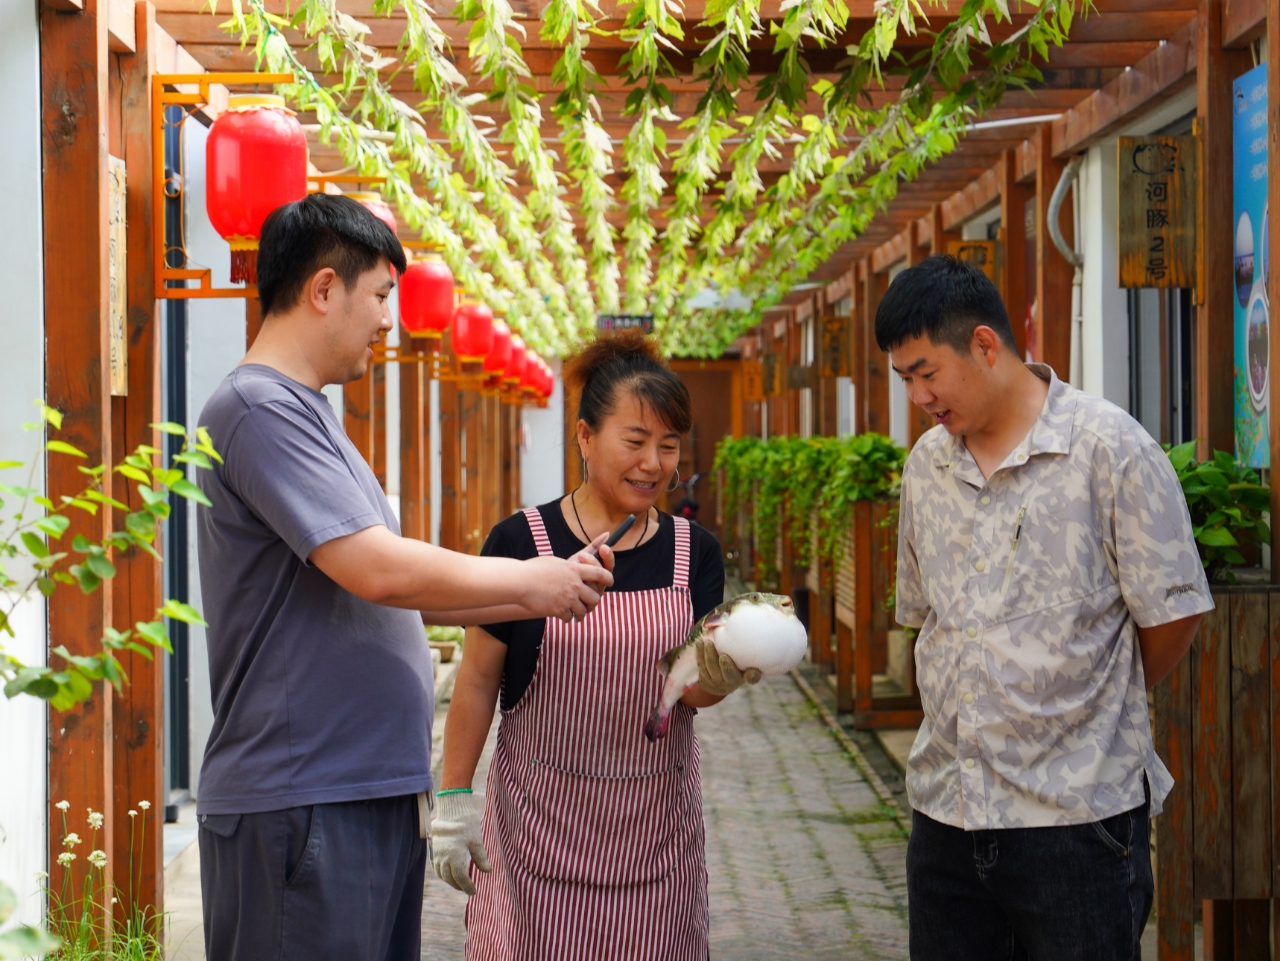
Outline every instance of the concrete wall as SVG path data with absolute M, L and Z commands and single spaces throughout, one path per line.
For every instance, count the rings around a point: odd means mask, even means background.
M 0 380 L 0 460 L 30 460 L 37 449 L 37 436 L 20 428 L 33 417 L 32 399 L 44 397 L 44 350 L 40 102 L 37 4 L 28 0 L 0 0 L 0 128 L 5 131 L 0 143 L 0 249 L 0 341 L 4 348 Z M 45 703 L 23 695 L 11 701 L 0 696 L 0 879 L 16 891 L 19 901 L 14 921 L 37 923 L 43 914 L 36 872 L 46 870 L 47 717 Z M 18 607 L 12 622 L 17 637 L 0 639 L 0 645 L 27 663 L 43 663 L 45 652 L 45 605 L 34 598 Z M 22 470 L 7 470 L 3 479 L 17 484 L 25 481 Z M 43 488 L 43 466 L 36 474 L 35 485 Z

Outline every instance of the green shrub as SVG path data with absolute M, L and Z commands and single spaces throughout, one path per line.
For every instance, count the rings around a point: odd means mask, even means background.
M 1232 454 L 1217 450 L 1210 461 L 1197 462 L 1195 458 L 1195 441 L 1191 441 L 1166 450 L 1177 474 L 1187 501 L 1195 536 L 1209 580 L 1235 583 L 1230 567 L 1246 563 L 1240 547 L 1248 544 L 1259 545 L 1272 543 L 1270 528 L 1263 515 L 1270 511 L 1270 492 L 1253 469 L 1240 465 Z

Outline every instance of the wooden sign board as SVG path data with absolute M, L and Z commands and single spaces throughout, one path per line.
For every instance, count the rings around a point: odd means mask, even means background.
M 109 309 L 108 313 L 109 335 L 110 395 L 115 396 L 126 396 L 128 391 L 126 316 L 126 292 L 127 274 L 126 251 L 126 165 L 124 160 L 109 155 L 108 172 Z
M 947 246 L 947 254 L 981 269 L 992 282 L 996 282 L 997 277 L 996 270 L 997 254 L 996 241 L 990 240 L 950 240 Z
M 1129 288 L 1190 288 L 1195 286 L 1197 147 L 1195 136 L 1120 137 L 1118 141 L 1119 208 L 1118 221 L 1119 286 Z
M 649 313 L 632 315 L 616 314 L 602 314 L 597 317 L 597 331 L 615 331 L 639 328 L 647 334 L 653 333 L 654 314 Z
M 821 377 L 842 377 L 849 376 L 849 318 L 832 313 L 823 318 L 820 357 Z
M 783 387 L 782 383 L 784 370 L 784 366 L 780 361 L 780 355 L 773 353 L 765 353 L 762 358 L 762 373 L 763 393 L 765 397 L 777 396 L 783 393 Z
M 760 361 L 742 360 L 743 390 L 743 399 L 748 402 L 759 402 L 765 399 L 764 387 L 764 376 L 763 365 Z

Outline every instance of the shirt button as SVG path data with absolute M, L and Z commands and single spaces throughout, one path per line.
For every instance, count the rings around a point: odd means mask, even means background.
M 990 504 L 991 499 L 989 495 L 983 495 L 980 499 L 980 503 L 985 506 Z
M 965 767 L 970 769 L 975 766 L 975 762 L 973 758 L 969 758 L 965 760 Z
M 977 629 L 975 627 L 971 627 L 967 629 L 966 633 L 968 637 L 972 638 L 976 637 L 977 633 Z
M 975 564 L 975 568 L 980 572 L 984 571 L 986 566 L 984 560 L 979 559 Z
M 974 702 L 974 698 L 972 694 L 966 694 L 963 698 L 964 703 L 967 705 L 972 705 Z
M 1015 456 L 1015 462 L 1019 464 L 1025 463 L 1027 459 L 1027 454 L 1020 452 Z

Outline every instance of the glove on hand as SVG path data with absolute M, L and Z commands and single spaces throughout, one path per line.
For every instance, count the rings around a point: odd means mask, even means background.
M 742 672 L 728 655 L 720 654 L 711 641 L 696 641 L 695 648 L 699 671 L 699 687 L 703 692 L 716 696 L 726 696 L 739 688 L 743 683 L 756 684 L 762 677 L 762 672 L 756 668 L 750 668 Z
M 447 794 L 437 798 L 437 812 L 432 824 L 432 860 L 436 874 L 449 885 L 469 895 L 474 895 L 475 887 L 469 875 L 469 862 L 473 860 L 480 871 L 489 872 L 491 868 L 482 840 L 481 815 L 470 794 Z

